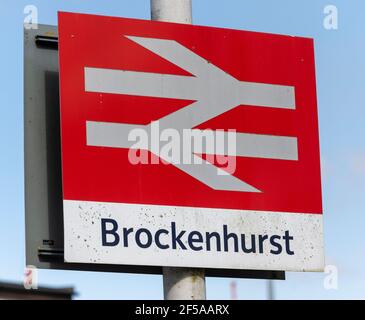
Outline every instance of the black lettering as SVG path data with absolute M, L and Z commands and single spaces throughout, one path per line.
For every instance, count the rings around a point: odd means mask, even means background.
M 152 236 L 151 232 L 147 229 L 143 228 L 139 229 L 136 232 L 135 238 L 136 242 L 137 245 L 142 248 L 147 248 L 151 246 L 152 242 Z M 141 241 L 141 235 L 142 233 L 146 234 L 147 238 L 146 244 Z
M 223 229 L 224 247 L 224 251 L 227 252 L 228 252 L 229 248 L 228 243 L 228 241 L 231 237 L 234 241 L 234 251 L 237 252 L 238 252 L 238 238 L 236 234 L 232 233 L 228 233 L 227 229 L 227 225 L 223 225 Z
M 191 231 L 188 237 L 188 243 L 191 249 L 195 251 L 199 251 L 203 249 L 203 247 L 201 246 L 195 246 L 194 243 L 201 243 L 203 242 L 203 238 L 201 233 L 197 231 Z M 196 237 L 196 238 L 193 237 L 197 236 Z
M 264 249 L 263 247 L 264 245 L 264 241 L 268 239 L 268 235 L 259 235 L 259 253 L 263 253 Z
M 133 232 L 133 228 L 123 228 L 123 239 L 124 247 L 128 247 L 128 235 Z
M 179 233 L 177 237 L 176 232 L 176 226 L 175 222 L 171 222 L 172 241 L 172 248 L 175 249 L 177 248 L 177 245 L 178 243 L 181 249 L 185 250 L 187 249 L 185 245 L 182 243 L 181 238 L 185 233 L 187 231 L 184 231 L 184 230 Z
M 285 231 L 285 236 L 283 236 L 284 241 L 285 239 L 286 249 L 286 253 L 289 255 L 294 255 L 294 251 L 291 251 L 290 248 L 290 240 L 292 240 L 295 238 L 289 235 L 289 231 L 287 231 L 289 230 Z
M 169 245 L 167 244 L 162 244 L 160 240 L 160 236 L 161 234 L 165 234 L 168 235 L 169 233 L 169 231 L 165 229 L 161 229 L 157 231 L 155 235 L 155 242 L 158 248 L 163 249 L 168 249 L 169 247 Z
M 253 233 L 251 236 L 251 248 L 248 249 L 246 243 L 246 235 L 242 234 L 241 237 L 241 241 L 242 249 L 244 253 L 256 253 L 256 237 Z
M 103 218 L 101 219 L 102 245 L 103 246 L 115 246 L 119 244 L 120 238 L 116 231 L 118 230 L 118 226 L 117 222 L 113 219 L 109 219 Z M 112 235 L 114 238 L 114 240 L 110 242 L 107 241 L 107 235 Z M 112 226 L 112 228 L 111 229 L 107 229 L 107 224 L 111 224 Z
M 281 239 L 281 237 L 277 235 L 274 235 L 270 237 L 270 241 L 271 245 L 277 248 L 276 250 L 271 249 L 270 252 L 271 254 L 275 254 L 276 255 L 281 253 L 282 252 L 282 248 L 281 244 L 275 241 L 276 239 L 279 240 Z
M 215 237 L 216 239 L 216 247 L 218 252 L 221 251 L 221 242 L 219 233 L 215 232 L 206 232 L 206 243 L 207 251 L 210 251 L 211 249 L 211 238 Z

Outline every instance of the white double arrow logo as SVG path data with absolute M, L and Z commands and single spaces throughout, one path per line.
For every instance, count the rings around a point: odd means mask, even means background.
M 295 94 L 294 87 L 288 86 L 258 83 L 239 81 L 216 66 L 177 42 L 173 40 L 126 36 L 131 40 L 192 74 L 194 76 L 186 76 L 85 67 L 85 92 L 92 92 L 193 100 L 191 104 L 159 119 L 160 129 L 173 128 L 177 130 L 192 129 L 201 124 L 240 105 L 247 105 L 276 108 L 295 109 Z M 297 137 L 290 137 L 243 133 L 237 133 L 237 156 L 289 160 L 298 160 Z M 182 171 L 210 187 L 217 190 L 252 192 L 261 192 L 261 191 L 232 175 L 227 174 L 217 175 L 217 171 L 221 170 L 208 161 L 203 161 L 199 164 L 172 164 Z M 140 125 L 87 121 L 87 145 L 109 147 L 130 148 L 133 143 L 128 140 L 128 133 L 135 128 L 143 128 L 149 132 L 151 125 Z

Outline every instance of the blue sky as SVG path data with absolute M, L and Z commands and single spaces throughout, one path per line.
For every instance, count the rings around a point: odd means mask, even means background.
M 365 2 L 361 0 L 254 0 L 193 0 L 193 24 L 313 37 L 315 41 L 318 101 L 321 147 L 326 263 L 336 265 L 338 269 L 338 290 L 325 290 L 323 286 L 324 273 L 287 273 L 287 280 L 274 282 L 276 297 L 282 299 L 365 299 L 365 252 L 364 247 L 365 207 L 364 203 L 365 189 L 365 104 L 363 95 L 365 79 L 365 43 L 363 39 L 365 31 Z M 23 109 L 23 9 L 28 3 L 38 7 L 39 23 L 57 25 L 57 10 L 146 19 L 150 18 L 149 0 L 92 0 L 86 1 L 64 0 L 0 0 L 0 7 L 0 144 L 1 148 L 0 167 L 0 281 L 22 281 L 25 262 L 24 244 Z M 74 285 L 81 299 L 159 299 L 163 297 L 161 276 L 40 270 L 39 279 L 41 285 L 59 286 Z M 238 299 L 266 299 L 266 281 L 237 279 Z M 207 298 L 212 299 L 229 299 L 229 279 L 208 278 L 207 283 Z M 323 28 L 324 8 L 328 4 L 337 5 L 339 17 L 339 29 L 330 31 Z

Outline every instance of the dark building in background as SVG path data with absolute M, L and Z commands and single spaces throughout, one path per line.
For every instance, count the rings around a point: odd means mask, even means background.
M 38 289 L 32 289 L 26 290 L 22 284 L 10 283 L 0 282 L 0 300 L 71 300 L 76 294 L 73 287 L 58 288 L 38 287 Z

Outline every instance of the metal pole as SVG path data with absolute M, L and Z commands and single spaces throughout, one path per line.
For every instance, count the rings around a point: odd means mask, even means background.
M 237 283 L 234 279 L 232 282 L 231 280 L 230 286 L 231 300 L 237 300 Z
M 151 19 L 153 20 L 160 21 L 181 23 L 190 24 L 192 23 L 192 0 L 151 0 Z
M 267 299 L 270 300 L 275 300 L 274 289 L 274 284 L 272 280 L 268 280 L 267 283 Z
M 167 300 L 203 300 L 206 298 L 205 279 L 205 274 L 204 269 L 183 268 L 167 267 L 163 267 L 163 278 L 164 298 Z M 151 0 L 151 19 L 158 21 L 172 22 L 190 24 L 192 23 L 192 0 Z
M 205 282 L 204 269 L 183 268 L 163 267 L 163 280 L 164 296 L 165 300 L 205 300 L 206 296 Z

